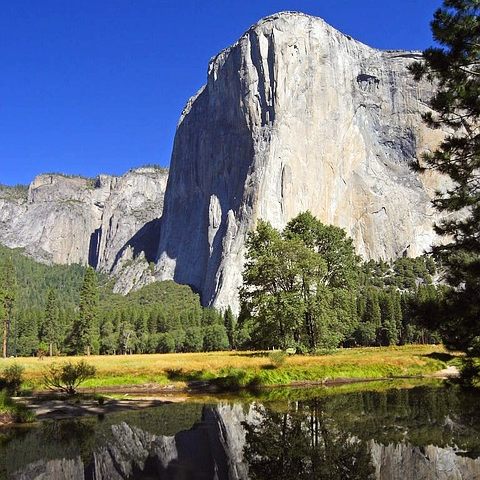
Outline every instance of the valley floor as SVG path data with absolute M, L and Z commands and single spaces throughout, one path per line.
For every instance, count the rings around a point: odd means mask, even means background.
M 42 383 L 43 374 L 50 364 L 83 359 L 96 367 L 96 376 L 82 384 L 83 390 L 102 392 L 131 392 L 203 390 L 210 388 L 219 391 L 235 390 L 239 388 L 277 385 L 324 384 L 356 380 L 424 376 L 433 374 L 458 361 L 458 357 L 449 353 L 440 345 L 410 345 L 399 347 L 378 347 L 343 349 L 322 356 L 298 355 L 288 356 L 281 364 L 275 364 L 268 352 L 238 351 L 199 353 L 130 355 L 75 357 L 46 357 L 41 360 L 29 357 L 0 360 L 0 368 L 16 363 L 24 367 L 24 387 L 38 392 L 45 389 Z

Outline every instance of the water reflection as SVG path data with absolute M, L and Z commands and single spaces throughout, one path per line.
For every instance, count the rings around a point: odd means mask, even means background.
M 244 422 L 246 441 L 244 452 L 245 459 L 249 466 L 250 479 L 291 479 L 294 471 L 297 479 L 327 479 L 332 480 L 355 479 L 373 479 L 375 470 L 371 461 L 371 457 L 367 444 L 351 434 L 341 430 L 335 421 L 327 412 L 327 402 L 323 400 L 313 400 L 304 405 L 297 405 L 294 409 L 284 412 L 276 412 L 257 405 L 259 422 L 251 424 Z
M 137 412 L 127 412 L 108 415 L 101 421 L 93 417 L 80 420 L 45 423 L 36 428 L 4 435 L 0 451 L 0 464 L 3 477 L 17 480 L 38 479 L 91 479 L 100 480 L 133 479 L 303 479 L 426 479 L 480 479 L 480 430 L 479 395 L 450 388 L 422 388 L 396 389 L 380 392 L 364 391 L 331 395 L 329 391 L 285 391 L 287 400 L 252 399 L 248 402 L 232 401 L 206 405 L 194 404 L 172 404 Z

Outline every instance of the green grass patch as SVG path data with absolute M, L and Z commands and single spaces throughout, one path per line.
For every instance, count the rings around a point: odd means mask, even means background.
M 31 422 L 35 420 L 35 416 L 33 412 L 27 409 L 25 405 L 16 402 L 9 396 L 5 390 L 1 390 L 0 393 L 0 415 L 6 423 L 11 422 L 20 423 L 24 423 Z
M 5 365 L 19 361 L 25 368 L 23 388 L 34 390 L 45 390 L 41 379 L 51 363 L 84 360 L 96 368 L 96 376 L 80 385 L 84 388 L 123 387 L 148 384 L 165 385 L 186 385 L 192 388 L 202 388 L 208 382 L 222 390 L 264 385 L 287 385 L 298 382 L 319 382 L 341 378 L 350 379 L 370 379 L 425 375 L 441 370 L 447 366 L 458 362 L 459 356 L 445 351 L 444 347 L 431 345 L 409 345 L 400 347 L 380 347 L 341 349 L 327 355 L 291 355 L 274 364 L 268 352 L 240 352 L 236 351 L 199 353 L 130 355 L 48 358 L 41 361 L 33 358 L 5 359 Z

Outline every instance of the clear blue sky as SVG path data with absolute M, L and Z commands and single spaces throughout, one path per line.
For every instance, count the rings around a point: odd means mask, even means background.
M 0 0 L 0 184 L 29 183 L 37 173 L 57 171 L 93 176 L 102 173 L 120 174 L 132 167 L 148 163 L 168 165 L 177 121 L 185 102 L 205 82 L 207 65 L 211 57 L 233 42 L 252 24 L 262 17 L 283 10 L 296 10 L 322 17 L 338 29 L 371 46 L 392 49 L 424 49 L 432 43 L 429 25 L 434 10 L 441 4 L 440 0 L 141 0 Z

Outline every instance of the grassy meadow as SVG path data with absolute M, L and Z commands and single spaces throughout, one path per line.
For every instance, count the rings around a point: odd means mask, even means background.
M 321 382 L 327 380 L 343 379 L 386 378 L 425 375 L 441 370 L 454 358 L 440 346 L 430 345 L 410 345 L 399 347 L 378 347 L 341 349 L 329 354 L 316 356 L 308 355 L 293 355 L 286 358 L 283 363 L 275 365 L 268 352 L 257 352 L 237 351 L 202 353 L 160 354 L 74 357 L 46 357 L 41 360 L 33 357 L 13 358 L 0 360 L 0 370 L 14 363 L 24 366 L 24 383 L 27 388 L 42 390 L 42 380 L 44 372 L 51 363 L 74 362 L 84 359 L 90 364 L 95 366 L 97 372 L 95 378 L 87 380 L 82 386 L 92 388 L 150 385 L 152 387 L 171 385 L 182 388 L 196 381 L 207 381 L 226 389 L 233 387 L 269 385 L 286 385 L 304 382 Z

